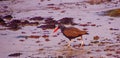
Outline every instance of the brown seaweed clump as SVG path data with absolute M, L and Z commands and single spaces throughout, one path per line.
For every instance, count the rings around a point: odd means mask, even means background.
M 120 9 L 115 9 L 107 11 L 107 15 L 113 17 L 120 17 Z
M 5 26 L 6 25 L 5 21 L 1 18 L 0 19 L 0 25 Z

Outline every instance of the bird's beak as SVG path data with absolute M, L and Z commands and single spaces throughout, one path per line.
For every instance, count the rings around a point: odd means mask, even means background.
M 54 33 L 60 28 L 58 26 L 54 29 L 53 33 Z

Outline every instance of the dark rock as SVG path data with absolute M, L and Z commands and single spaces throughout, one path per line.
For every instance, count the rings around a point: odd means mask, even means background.
M 56 4 L 46 4 L 49 6 L 54 6 Z
M 14 53 L 7 56 L 14 57 L 20 57 L 18 56 L 22 55 L 22 53 Z
M 106 56 L 112 56 L 114 54 L 110 53 L 107 53 Z
M 28 26 L 30 22 L 26 20 L 25 20 L 23 21 L 22 21 L 20 25 L 23 26 Z
M 52 25 L 58 24 L 57 23 L 57 21 L 52 19 L 55 19 L 53 18 L 48 18 L 45 20 L 45 24 Z
M 6 0 L 0 0 L 1 1 L 8 1 Z
M 32 17 L 34 18 L 30 18 L 30 20 L 39 21 L 41 21 L 45 18 L 41 17 Z
M 58 58 L 65 58 L 62 56 L 58 56 Z
M 30 35 L 32 36 L 27 36 L 28 38 L 39 39 L 41 37 L 37 35 Z
M 21 29 L 20 25 L 18 25 L 22 22 L 19 20 L 13 20 L 9 23 L 8 23 L 6 27 L 8 27 L 8 29 L 12 30 L 16 30 Z
M 89 24 L 80 24 L 80 26 L 87 27 L 85 26 L 89 26 Z
M 40 43 L 42 41 L 37 40 L 39 41 L 36 41 L 36 43 Z
M 7 24 L 5 22 L 1 17 L 0 20 L 0 25 L 4 25 L 3 26 Z
M 51 41 L 49 39 L 45 39 L 46 42 Z
M 100 37 L 98 36 L 94 36 L 93 39 L 96 40 L 100 39 Z
M 4 19 L 11 20 L 13 17 L 11 15 L 7 15 L 3 17 Z
M 8 8 L 8 6 L 4 6 L 4 8 Z
M 96 26 L 96 24 L 91 24 L 91 26 Z
M 118 31 L 120 29 L 114 28 L 110 28 L 110 30 L 117 30 Z
M 85 31 L 89 29 L 87 28 L 83 28 L 84 31 L 85 29 Z
M 41 37 L 46 38 L 48 39 L 49 35 L 44 35 Z
M 32 26 L 36 26 L 40 24 L 37 22 L 30 22 L 29 24 Z
M 0 18 L 0 22 L 6 22 L 1 18 Z
M 21 39 L 18 41 L 23 42 L 26 40 Z
M 16 24 L 20 24 L 22 22 L 19 20 L 13 20 L 9 23 L 14 24 L 12 23 Z
M 15 31 L 21 29 L 21 27 L 19 25 L 15 24 L 11 24 L 7 26 L 9 30 L 14 30 Z
M 107 48 L 108 49 L 104 49 L 104 51 L 115 51 L 114 47 L 113 49 Z
M 63 18 L 59 20 L 61 24 L 73 24 L 73 18 L 72 18 L 67 17 Z
M 12 20 L 12 21 L 8 23 L 8 27 L 12 27 L 16 25 L 16 26 L 20 24 L 22 22 L 19 20 Z

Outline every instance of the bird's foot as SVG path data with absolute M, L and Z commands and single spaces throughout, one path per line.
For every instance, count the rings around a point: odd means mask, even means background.
M 68 46 L 67 50 L 73 51 L 72 50 L 74 49 L 70 46 Z

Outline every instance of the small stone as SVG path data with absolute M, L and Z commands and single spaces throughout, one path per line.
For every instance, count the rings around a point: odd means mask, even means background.
M 87 24 L 91 24 L 93 22 L 87 22 Z
M 56 4 L 46 4 L 49 6 L 54 6 Z
M 88 50 L 87 54 L 91 54 L 93 52 L 89 51 Z
M 85 27 L 90 25 L 86 24 L 80 24 L 80 26 L 81 26 Z
M 36 43 L 40 43 L 39 39 L 37 42 L 36 40 Z
M 62 11 L 61 12 L 61 13 L 65 13 L 65 10 L 64 10 Z
M 96 24 L 91 24 L 91 26 L 96 26 Z
M 61 43 L 58 43 L 59 46 Z
M 40 49 L 39 50 L 39 51 L 43 51 L 45 49 L 42 48 Z
M 22 34 L 26 34 L 26 32 L 21 32 Z
M 99 39 L 99 36 L 93 36 L 95 37 L 92 39 L 97 40 Z
M 95 58 L 92 56 L 90 56 L 90 58 Z
M 41 36 L 44 38 L 48 38 L 50 36 L 46 35 Z
M 112 56 L 112 54 L 111 53 L 107 53 L 106 56 Z
M 18 41 L 23 42 L 26 41 L 22 39 Z
M 101 50 L 97 49 L 99 50 L 94 50 L 97 52 L 101 52 Z
M 45 41 L 51 41 L 49 39 L 45 39 Z
M 36 35 L 32 35 L 27 37 L 31 38 L 38 39 L 41 37 Z
M 89 30 L 87 28 L 83 28 L 83 30 Z

